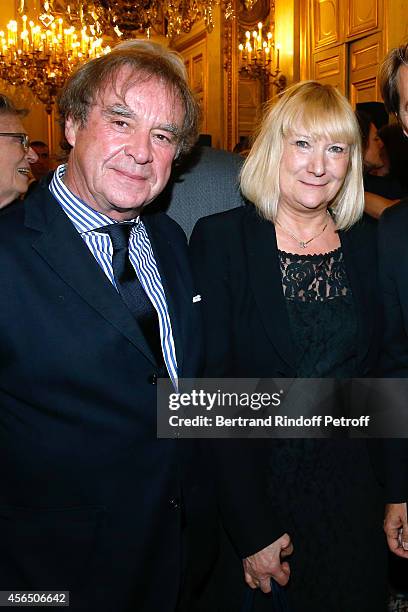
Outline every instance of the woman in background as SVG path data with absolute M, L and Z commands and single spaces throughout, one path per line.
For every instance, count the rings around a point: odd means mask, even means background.
M 282 378 L 344 378 L 369 376 L 376 363 L 379 328 L 376 264 L 375 228 L 360 221 L 364 207 L 360 137 L 357 121 L 347 100 L 333 87 L 310 81 L 292 86 L 268 111 L 241 174 L 241 189 L 249 205 L 198 221 L 190 242 L 197 283 L 202 299 L 206 338 L 206 377 Z M 328 439 L 269 439 L 267 457 L 258 469 L 266 469 L 271 502 L 294 543 L 295 551 L 291 563 L 291 577 L 287 591 L 294 612 L 385 612 L 385 555 L 381 528 L 383 512 L 381 490 L 372 470 L 366 443 L 362 440 Z M 232 612 L 231 592 L 220 596 L 220 610 Z M 267 596 L 258 593 L 256 607 L 263 609 Z M 227 562 L 220 575 L 228 576 L 229 569 Z M 224 471 L 234 470 L 226 458 Z M 258 445 L 253 439 L 244 443 Z
M 364 174 L 363 176 L 365 193 L 365 212 L 373 218 L 378 219 L 385 209 L 399 202 L 400 199 L 406 195 L 406 190 L 398 177 L 394 174 L 392 165 L 390 163 L 389 148 L 384 145 L 384 143 L 380 137 L 376 127 L 369 116 L 363 111 L 356 111 L 356 116 L 359 124 L 362 140 L 362 147 Z M 386 133 L 391 126 L 385 126 L 381 129 Z M 399 126 L 393 126 L 400 130 Z

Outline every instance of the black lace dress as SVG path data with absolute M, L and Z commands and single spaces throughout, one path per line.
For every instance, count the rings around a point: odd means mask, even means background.
M 269 470 L 270 499 L 280 514 L 284 515 L 296 549 L 291 562 L 292 574 L 288 594 L 293 612 L 385 612 L 385 546 L 381 528 L 383 513 L 381 490 L 372 471 L 366 444 L 363 440 L 327 439 L 288 439 L 270 441 Z M 323 255 L 298 255 L 279 252 L 283 289 L 290 321 L 290 330 L 298 357 L 297 372 L 298 377 L 352 377 L 356 370 L 356 319 L 351 291 L 347 279 L 341 248 Z

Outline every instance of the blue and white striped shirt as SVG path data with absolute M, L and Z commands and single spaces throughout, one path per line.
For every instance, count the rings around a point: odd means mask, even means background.
M 161 345 L 165 364 L 174 386 L 177 387 L 177 365 L 174 341 L 168 309 L 163 286 L 146 229 L 138 216 L 132 229 L 129 240 L 129 258 L 142 285 L 157 312 L 160 328 Z M 80 235 L 111 283 L 116 287 L 112 265 L 113 249 L 109 235 L 94 230 L 116 222 L 109 217 L 91 208 L 71 192 L 62 181 L 66 170 L 66 165 L 60 165 L 55 172 L 51 181 L 49 188 L 52 193 Z

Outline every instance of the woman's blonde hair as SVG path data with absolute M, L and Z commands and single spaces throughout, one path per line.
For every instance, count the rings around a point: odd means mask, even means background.
M 333 201 L 329 203 L 338 229 L 346 229 L 353 225 L 362 215 L 364 208 L 364 193 L 362 173 L 361 141 L 358 123 L 350 104 L 342 94 L 332 86 L 313 81 L 303 81 L 288 88 L 277 102 L 268 106 L 252 148 L 242 168 L 240 179 L 242 194 L 254 204 L 262 216 L 273 222 L 276 218 L 280 194 L 279 183 L 279 171 L 285 137 L 292 133 L 294 128 L 300 126 L 313 138 L 329 137 L 334 142 L 344 142 L 350 147 L 348 170 L 342 186 Z

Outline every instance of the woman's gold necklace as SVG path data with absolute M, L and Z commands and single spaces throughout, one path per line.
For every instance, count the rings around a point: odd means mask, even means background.
M 300 240 L 295 234 L 286 228 L 277 220 L 276 219 L 276 224 L 280 226 L 282 230 L 294 239 L 298 244 L 301 248 L 305 249 L 310 243 L 321 235 L 322 235 L 326 228 L 327 228 L 328 222 L 328 220 L 325 224 L 321 230 L 315 235 L 309 239 L 305 241 L 304 240 Z M 331 216 L 330 215 L 330 214 L 327 210 L 327 215 Z

